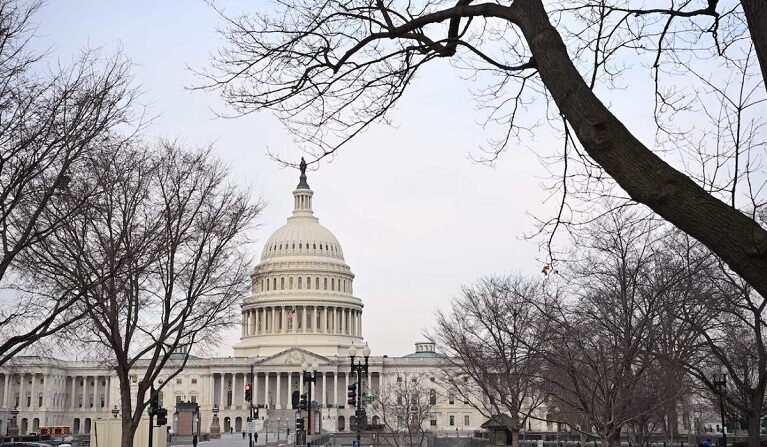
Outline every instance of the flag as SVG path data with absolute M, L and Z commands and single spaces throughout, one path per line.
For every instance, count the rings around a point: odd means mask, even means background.
M 288 313 L 287 315 L 287 319 L 290 320 L 295 316 L 295 309 L 291 309 Z

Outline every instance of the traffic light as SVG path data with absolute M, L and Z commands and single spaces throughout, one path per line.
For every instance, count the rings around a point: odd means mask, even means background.
M 154 390 L 150 390 L 150 398 L 148 412 L 149 415 L 156 415 L 159 408 L 159 393 L 154 392 Z
M 296 429 L 297 431 L 306 429 L 305 428 L 304 423 L 304 418 L 302 417 L 298 417 L 296 420 Z
M 350 405 L 356 405 L 357 395 L 357 386 L 356 384 L 352 384 L 347 387 L 348 389 L 348 395 L 347 393 L 348 398 L 347 403 Z
M 299 410 L 300 410 L 304 411 L 309 409 L 308 402 L 308 393 L 300 394 L 299 405 L 298 404 Z
M 167 423 L 167 409 L 163 408 L 158 408 L 157 411 L 157 417 L 156 426 L 160 426 L 168 424 Z
M 250 384 L 245 384 L 245 401 L 250 402 L 252 401 L 252 385 Z

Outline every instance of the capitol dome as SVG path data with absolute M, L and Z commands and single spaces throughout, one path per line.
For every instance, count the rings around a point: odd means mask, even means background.
M 294 346 L 322 355 L 344 355 L 351 344 L 362 345 L 362 301 L 353 295 L 353 273 L 345 261 L 341 245 L 332 232 L 320 224 L 312 209 L 313 192 L 308 185 L 305 173 L 306 166 L 302 158 L 300 182 L 293 192 L 294 211 L 285 224 L 274 232 L 267 240 L 262 251 L 261 260 L 251 277 L 251 296 L 244 300 L 242 306 L 242 334 L 240 342 L 234 348 L 235 356 L 269 356 Z

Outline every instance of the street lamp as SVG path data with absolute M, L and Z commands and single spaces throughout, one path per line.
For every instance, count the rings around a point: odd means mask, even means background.
M 366 417 L 365 410 L 362 409 L 361 404 L 361 376 L 363 373 L 367 376 L 369 363 L 370 349 L 366 343 L 363 349 L 364 362 L 355 362 L 355 357 L 357 353 L 357 349 L 355 345 L 351 344 L 348 350 L 350 361 L 350 369 L 351 373 L 356 374 L 357 389 L 358 393 L 356 397 L 356 409 L 355 413 L 357 438 L 358 444 L 361 439 L 361 430 L 362 426 L 365 422 Z
M 307 409 L 308 420 L 307 427 L 307 447 L 311 446 L 310 438 L 312 431 L 312 383 L 316 383 L 318 365 L 314 362 L 310 367 L 305 361 L 302 365 L 302 380 L 304 384 L 307 384 Z
M 116 405 L 115 405 L 113 409 L 112 408 L 111 412 L 116 420 L 119 413 L 119 410 Z
M 712 381 L 717 390 L 717 393 L 719 397 L 720 410 L 722 429 L 722 439 L 723 447 L 727 446 L 725 422 L 724 396 L 726 395 L 726 380 L 727 368 L 723 365 L 718 376 L 714 375 L 713 381 Z

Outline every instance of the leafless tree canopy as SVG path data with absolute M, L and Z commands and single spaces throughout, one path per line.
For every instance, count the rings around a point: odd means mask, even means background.
M 246 255 L 245 234 L 260 211 L 260 205 L 252 202 L 247 193 L 229 183 L 225 167 L 213 159 L 209 150 L 187 151 L 172 143 L 165 142 L 153 149 L 136 142 L 117 150 L 105 149 L 90 159 L 86 171 L 93 173 L 93 185 L 99 192 L 48 237 L 33 247 L 24 263 L 45 288 L 79 291 L 83 298 L 77 305 L 87 316 L 83 324 L 72 328 L 64 335 L 100 354 L 105 362 L 115 369 L 119 381 L 124 447 L 130 446 L 153 387 L 159 389 L 183 369 L 193 347 L 217 343 L 222 330 L 236 323 L 236 305 L 248 289 L 249 259 Z M 105 278 L 94 285 L 92 278 Z
M 512 1 L 282 0 L 283 9 L 276 14 L 229 17 L 223 35 L 227 42 L 208 70 L 201 70 L 202 87 L 219 91 L 238 114 L 271 109 L 321 157 L 331 153 L 372 123 L 385 120 L 421 66 L 437 58 L 449 58 L 476 72 L 481 103 L 489 108 L 489 120 L 503 125 L 500 135 L 490 136 L 492 158 L 529 128 L 524 106 L 539 97 L 554 100 L 547 117 L 563 135 L 564 150 L 551 155 L 560 158 L 562 207 L 547 229 L 574 220 L 568 198 L 579 191 L 623 195 L 604 187 L 607 174 L 632 198 L 706 245 L 763 296 L 767 295 L 767 234 L 763 222 L 765 197 L 763 169 L 764 135 L 762 128 L 767 67 L 767 12 L 761 0 L 723 1 L 697 0 L 656 5 L 626 0 L 582 0 L 574 2 Z M 604 90 L 622 87 L 630 70 L 648 70 L 654 85 L 654 124 L 659 134 L 654 148 L 638 140 L 599 98 Z M 703 120 L 712 123 L 700 131 Z
M 115 147 L 117 129 L 131 123 L 131 105 L 134 97 L 126 62 L 120 57 L 104 59 L 95 51 L 86 51 L 70 64 L 56 66 L 46 71 L 44 58 L 30 51 L 31 28 L 30 21 L 40 5 L 37 1 L 24 4 L 12 0 L 0 1 L 0 246 L 2 253 L 0 259 L 0 335 L 0 365 L 41 338 L 56 332 L 83 315 L 71 309 L 80 297 L 74 289 L 28 290 L 35 277 L 22 274 L 14 268 L 18 258 L 58 230 L 90 199 L 94 191 L 82 187 L 82 170 L 90 153 L 99 147 Z
M 426 438 L 428 431 L 427 424 L 438 399 L 445 398 L 437 383 L 429 380 L 422 374 L 409 374 L 405 372 L 396 373 L 396 380 L 384 383 L 378 393 L 377 398 L 373 405 L 373 415 L 377 417 L 379 422 L 383 427 L 382 441 L 393 447 L 420 447 L 426 445 Z
M 543 403 L 546 396 L 545 388 L 541 384 L 544 362 L 540 352 L 545 342 L 546 322 L 534 304 L 542 300 L 543 289 L 541 283 L 516 276 L 482 278 L 474 285 L 463 287 L 460 297 L 454 300 L 448 312 L 438 312 L 434 339 L 446 352 L 447 376 L 443 381 L 447 390 L 463 401 L 468 402 L 487 418 L 503 414 L 511 415 L 512 445 L 518 445 L 518 432 L 526 426 L 528 418 Z

